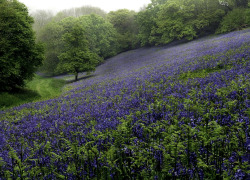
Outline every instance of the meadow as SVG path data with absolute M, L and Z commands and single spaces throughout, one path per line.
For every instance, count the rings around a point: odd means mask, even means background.
M 66 84 L 66 80 L 62 79 L 50 78 L 43 77 L 39 75 L 35 75 L 35 77 L 31 80 L 27 80 L 25 84 L 25 87 L 19 88 L 11 92 L 1 92 L 0 95 L 0 110 L 3 110 L 12 107 L 20 105 L 26 103 L 44 100 L 56 97 L 60 95 L 62 91 L 62 87 Z
M 44 101 L 30 103 L 0 111 L 0 179 L 125 179 L 245 179 L 249 179 L 250 167 L 250 135 L 249 130 L 250 108 L 250 29 L 198 40 L 171 47 L 165 47 L 143 48 L 123 53 L 109 59 L 97 68 L 95 73 L 90 77 L 64 86 L 63 93 L 58 97 Z

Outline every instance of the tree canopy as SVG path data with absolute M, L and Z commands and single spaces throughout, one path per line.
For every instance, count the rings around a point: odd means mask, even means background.
M 234 17 L 232 21 L 234 25 L 242 24 L 236 28 L 232 28 L 229 23 L 230 21 L 230 17 L 224 18 L 231 11 L 237 8 L 248 8 L 249 4 L 248 0 L 226 0 L 228 1 L 220 0 L 151 0 L 151 3 L 144 9 L 137 14 L 137 20 L 139 29 L 138 38 L 142 46 L 149 45 L 159 45 L 166 44 L 175 40 L 184 39 L 191 40 L 198 37 L 209 34 L 212 34 L 216 32 L 227 32 L 233 30 L 240 29 L 240 26 L 244 25 L 244 27 L 250 26 L 249 25 L 247 16 L 248 12 L 246 10 L 244 15 L 243 11 L 235 11 L 234 15 L 238 17 L 240 16 L 244 18 L 246 16 L 244 20 Z M 221 31 L 216 30 L 221 27 L 222 25 L 225 28 Z
M 121 9 L 116 11 L 112 11 L 107 14 L 99 8 L 89 7 L 74 8 L 62 11 L 53 16 L 48 12 L 37 12 L 36 18 L 40 23 L 33 27 L 39 27 L 37 38 L 46 44 L 46 49 L 44 65 L 40 70 L 44 71 L 52 75 L 57 73 L 56 69 L 60 61 L 59 57 L 64 51 L 66 41 L 62 39 L 69 28 L 75 24 L 79 24 L 84 32 L 84 40 L 89 52 L 98 55 L 102 60 L 124 51 L 146 46 L 164 45 L 171 42 L 185 39 L 190 40 L 206 35 L 217 33 L 223 33 L 244 28 L 250 26 L 249 9 L 249 0 L 151 0 L 147 7 L 142 8 L 140 12 L 131 11 L 127 9 Z M 41 18 L 41 14 L 44 14 L 44 18 Z
M 33 28 L 38 35 L 40 31 L 41 31 L 43 27 L 51 21 L 54 16 L 52 11 L 40 10 L 38 10 L 34 12 L 30 15 L 34 18 Z
M 79 23 L 84 27 L 88 42 L 89 46 L 89 50 L 90 49 L 101 57 L 105 59 L 106 58 L 116 55 L 119 50 L 118 47 L 119 46 L 117 38 L 118 34 L 112 24 L 99 15 L 91 14 L 92 15 L 88 15 L 79 17 Z
M 98 55 L 90 51 L 88 46 L 87 44 L 88 42 L 86 38 L 85 32 L 83 28 L 80 24 L 74 23 L 70 28 L 63 36 L 62 39 L 64 43 L 63 52 L 58 56 L 60 61 L 56 69 L 60 72 L 64 72 L 73 73 L 75 76 L 75 80 L 77 81 L 79 72 L 87 72 L 94 71 L 99 59 L 100 59 Z
M 106 16 L 111 24 L 113 24 L 113 25 L 116 30 L 118 34 L 117 40 L 120 46 L 120 51 L 125 51 L 136 48 L 138 44 L 137 39 L 138 28 L 136 20 L 136 12 L 127 10 L 128 9 L 120 9 L 122 10 L 112 11 Z
M 0 0 L 0 59 L 0 91 L 9 90 L 14 88 L 18 86 L 24 86 L 24 80 L 29 79 L 33 77 L 34 73 L 41 64 L 43 59 L 43 47 L 35 42 L 35 36 L 32 27 L 33 19 L 28 15 L 28 11 L 24 4 L 21 3 L 16 0 Z
M 38 37 L 39 40 L 45 44 L 46 48 L 46 52 L 45 54 L 46 58 L 43 65 L 40 69 L 41 71 L 46 73 L 50 75 L 54 75 L 60 73 L 58 72 L 64 73 L 62 69 L 67 70 L 64 68 L 60 68 L 60 71 L 56 70 L 58 65 L 60 61 L 59 58 L 60 54 L 64 52 L 66 45 L 67 41 L 65 39 L 66 34 L 72 31 L 72 27 L 77 26 L 82 30 L 84 35 L 82 39 L 79 39 L 79 43 L 81 40 L 83 44 L 85 44 L 88 51 L 99 56 L 99 59 L 104 59 L 116 55 L 119 49 L 118 48 L 117 33 L 115 29 L 112 24 L 99 15 L 92 14 L 90 15 L 86 15 L 79 17 L 69 17 L 65 18 L 60 21 L 52 21 L 45 26 Z

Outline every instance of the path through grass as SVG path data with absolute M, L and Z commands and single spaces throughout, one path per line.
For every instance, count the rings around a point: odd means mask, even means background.
M 42 98 L 49 98 L 54 97 L 60 95 L 61 91 L 61 88 L 64 86 L 65 82 L 66 81 L 58 79 L 50 78 L 44 78 L 40 76 L 36 76 L 32 81 L 27 83 L 27 87 L 32 90 L 36 91 L 41 97 Z
M 61 94 L 61 90 L 64 85 L 65 85 L 65 81 L 63 80 L 52 78 L 45 78 L 36 75 L 32 81 L 28 82 L 27 83 L 25 88 L 20 89 L 15 92 L 6 92 L 0 93 L 0 109 L 3 109 L 12 107 L 20 105 L 25 103 L 43 100 L 48 99 L 59 96 Z

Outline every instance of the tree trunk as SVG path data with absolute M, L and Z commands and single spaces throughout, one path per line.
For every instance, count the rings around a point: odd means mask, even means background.
M 79 80 L 78 79 L 78 73 L 76 73 L 75 76 L 75 81 Z

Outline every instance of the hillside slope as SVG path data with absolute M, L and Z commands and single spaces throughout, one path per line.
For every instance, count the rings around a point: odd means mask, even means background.
M 247 179 L 249 171 L 249 160 L 250 140 L 249 129 L 250 107 L 250 30 L 248 29 L 207 39 L 203 39 L 171 47 L 161 47 L 140 49 L 124 53 L 110 59 L 104 64 L 98 67 L 92 77 L 68 85 L 61 97 L 42 102 L 26 104 L 0 113 L 0 177 L 10 177 L 14 178 L 21 177 L 52 179 L 152 179 L 214 179 L 218 178 L 235 179 Z

